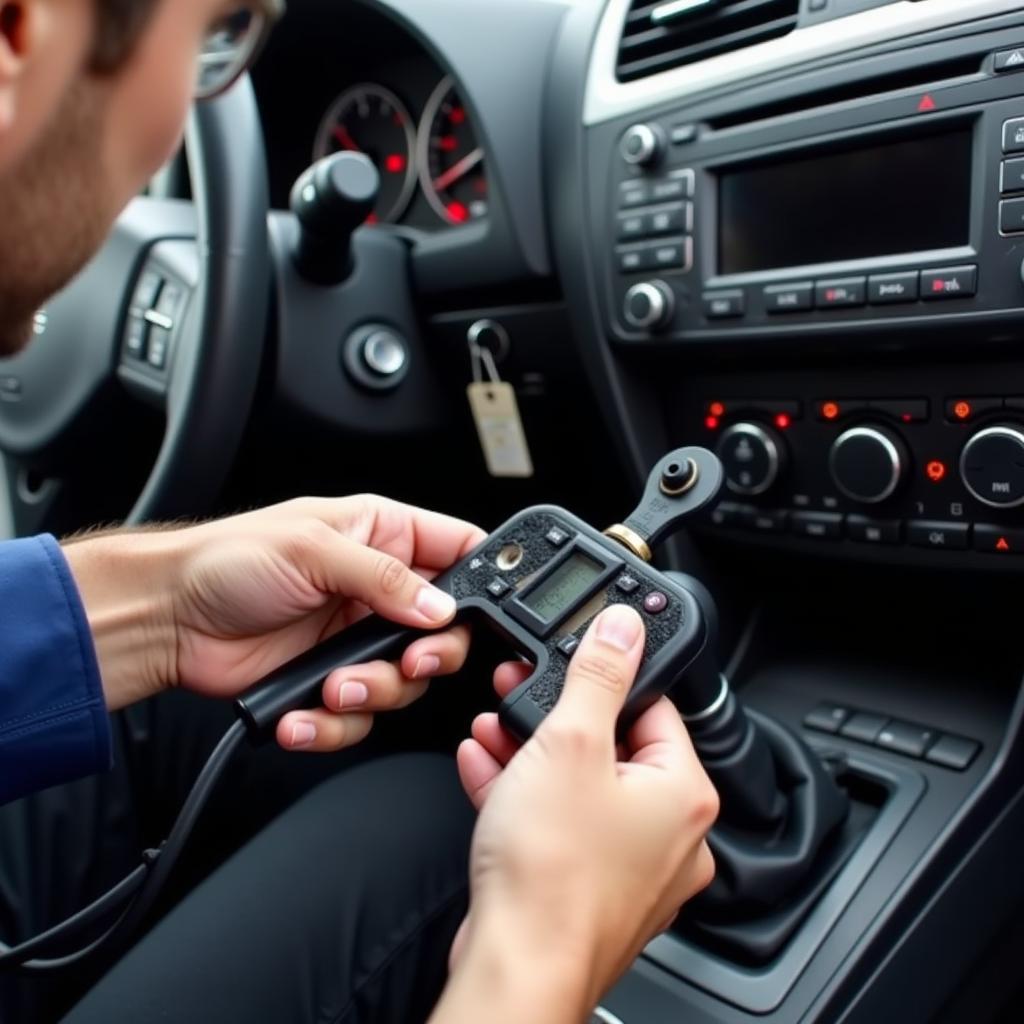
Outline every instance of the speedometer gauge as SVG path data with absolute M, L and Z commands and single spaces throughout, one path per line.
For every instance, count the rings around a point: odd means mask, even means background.
M 431 206 L 448 223 L 459 224 L 484 217 L 488 209 L 487 197 L 488 185 L 484 170 L 484 153 L 477 140 L 465 108 L 450 76 L 440 82 L 427 102 L 421 122 L 418 149 L 418 161 L 421 186 Z
M 416 185 L 415 156 L 415 132 L 412 120 L 405 106 L 391 91 L 372 83 L 364 83 L 352 87 L 341 94 L 325 114 L 318 131 L 314 149 L 314 160 L 341 150 L 362 152 L 372 160 L 380 175 L 380 190 L 374 210 L 368 221 L 394 222 L 404 214 Z

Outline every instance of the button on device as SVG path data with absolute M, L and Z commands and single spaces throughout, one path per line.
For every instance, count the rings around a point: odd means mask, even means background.
M 996 52 L 994 60 L 994 70 L 997 72 L 1007 72 L 1020 70 L 1024 69 L 1024 47 L 1017 47 L 1019 48 Z
M 1003 408 L 1003 399 L 995 397 L 968 397 L 964 398 L 950 398 L 945 401 L 945 417 L 949 422 L 968 423 L 986 413 Z
M 653 235 L 679 234 L 692 230 L 692 203 L 677 203 L 665 208 L 647 213 L 645 229 L 646 233 Z
M 910 521 L 908 525 L 908 540 L 912 545 L 941 550 L 962 550 L 967 548 L 970 528 L 969 524 L 931 521 Z
M 964 298 L 975 295 L 977 286 L 977 267 L 973 265 L 921 271 L 920 286 L 921 298 L 925 300 Z
M 781 533 L 786 531 L 789 518 L 788 510 L 767 510 L 751 507 L 746 508 L 740 520 L 743 525 L 752 530 L 764 533 Z
M 746 522 L 748 514 L 752 511 L 751 507 L 731 502 L 721 502 L 711 513 L 710 518 L 712 523 L 717 526 L 735 526 L 742 525 Z
M 673 269 L 686 271 L 692 267 L 692 238 L 681 238 L 674 241 L 666 241 L 655 246 L 650 251 L 650 266 L 655 269 Z
M 980 749 L 980 743 L 969 739 L 952 735 L 942 735 L 931 747 L 924 756 L 926 761 L 956 770 L 965 770 L 970 764 Z
M 764 298 L 768 313 L 783 313 L 808 310 L 812 308 L 814 288 L 812 282 L 802 282 L 793 284 L 768 286 L 764 288 Z
M 1006 120 L 1003 125 L 1002 146 L 1004 153 L 1024 152 L 1024 117 Z
M 929 746 L 936 737 L 936 733 L 924 727 L 901 721 L 895 720 L 886 724 L 874 741 L 876 746 L 907 756 L 918 758 L 922 757 Z
M 623 273 L 638 273 L 650 268 L 650 264 L 646 252 L 642 249 L 635 248 L 628 250 L 618 250 L 617 255 L 619 271 Z
M 634 593 L 640 586 L 640 582 L 634 577 L 627 573 L 620 576 L 616 582 L 616 588 L 621 592 L 626 595 Z
M 624 241 L 629 241 L 644 237 L 645 233 L 645 215 L 638 213 L 620 214 L 618 220 L 618 239 Z
M 146 360 L 150 366 L 158 370 L 162 370 L 166 367 L 170 344 L 170 332 L 162 328 L 153 326 L 150 330 Z
M 545 539 L 552 545 L 557 548 L 562 547 L 570 538 L 570 534 L 563 530 L 557 527 L 552 527 L 545 536 Z
M 556 646 L 557 650 L 567 658 L 571 658 L 580 645 L 580 640 L 573 635 L 567 635 L 560 640 Z
M 872 304 L 886 304 L 916 301 L 919 293 L 919 275 L 917 271 L 896 273 L 872 275 L 868 278 L 868 301 Z
M 868 407 L 868 401 L 860 399 L 827 399 L 816 402 L 816 419 L 827 422 L 833 422 Z
M 619 202 L 620 207 L 625 208 L 644 205 L 650 200 L 650 191 L 646 182 L 641 180 L 631 180 L 624 182 L 620 185 Z
M 1005 193 L 1024 191 L 1024 158 L 1015 158 L 1002 161 L 1001 169 L 1001 177 L 1000 192 Z
M 504 596 L 512 589 L 510 584 L 501 578 L 495 578 L 487 585 L 486 589 L 489 595 L 496 600 L 500 600 Z
M 899 543 L 901 534 L 901 522 L 897 520 L 876 520 L 863 516 L 851 514 L 847 516 L 846 523 L 847 536 L 853 541 L 876 544 L 894 544 Z
M 655 202 L 671 200 L 693 198 L 695 179 L 693 169 L 687 169 L 673 174 L 666 178 L 652 182 L 650 189 L 650 199 Z
M 924 422 L 929 419 L 929 404 L 927 399 L 886 399 L 882 400 L 871 400 L 868 404 L 871 409 L 895 418 L 905 423 Z
M 644 597 L 643 606 L 645 611 L 653 615 L 659 614 L 667 608 L 668 604 L 668 598 L 662 591 L 653 591 Z
M 745 311 L 745 293 L 739 289 L 725 291 L 705 292 L 702 297 L 704 315 L 710 319 L 730 318 L 743 316 Z
M 824 703 L 819 705 L 806 715 L 803 720 L 803 725 L 807 728 L 830 733 L 837 733 L 852 713 L 847 708 L 837 705 Z
M 1016 234 L 1024 232 L 1024 198 L 1001 200 L 999 208 L 999 226 L 1001 234 Z
M 130 315 L 125 333 L 124 348 L 126 353 L 136 359 L 144 360 L 146 356 L 148 325 L 143 319 Z
M 882 716 L 865 712 L 856 712 L 839 728 L 840 735 L 866 743 L 874 743 L 878 735 L 888 723 L 888 719 Z
M 831 308 L 860 306 L 865 303 L 865 287 L 866 279 L 861 277 L 817 281 L 815 292 L 815 301 L 818 308 Z
M 967 442 L 961 455 L 960 472 L 966 486 L 973 496 L 986 505 L 1001 508 L 1015 507 L 1024 503 L 1024 432 L 1012 426 L 993 426 L 980 431 Z
M 975 524 L 973 531 L 973 548 L 980 552 L 1010 555 L 1014 554 L 1019 555 L 1024 554 L 1024 529 L 1010 529 L 990 524 Z
M 160 294 L 155 310 L 159 314 L 173 319 L 177 313 L 183 292 L 181 287 L 171 282 L 166 282 Z
M 673 145 L 685 145 L 694 141 L 697 136 L 697 126 L 692 123 L 687 123 L 673 126 L 670 130 L 670 140 Z
M 140 277 L 132 299 L 132 306 L 143 312 L 153 308 L 163 282 L 159 274 L 152 270 L 146 270 Z
M 835 513 L 795 512 L 791 515 L 792 531 L 799 536 L 817 539 L 840 539 L 842 532 L 842 515 Z

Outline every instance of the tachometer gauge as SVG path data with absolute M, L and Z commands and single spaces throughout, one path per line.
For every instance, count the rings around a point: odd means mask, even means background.
M 393 222 L 403 216 L 415 188 L 416 174 L 414 161 L 416 140 L 413 122 L 405 106 L 391 91 L 372 83 L 364 83 L 349 88 L 336 99 L 325 115 L 318 131 L 314 149 L 314 160 L 341 150 L 361 151 L 374 162 L 380 174 L 381 184 L 378 199 L 369 221 Z
M 448 223 L 459 224 L 485 217 L 488 209 L 488 184 L 484 168 L 484 153 L 477 140 L 465 107 L 459 97 L 452 78 L 448 77 L 440 82 L 427 102 L 421 123 L 418 147 L 418 163 L 421 186 L 431 206 Z

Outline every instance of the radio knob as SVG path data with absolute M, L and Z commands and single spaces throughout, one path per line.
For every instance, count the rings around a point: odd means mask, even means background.
M 623 315 L 626 322 L 633 327 L 645 330 L 658 330 L 667 326 L 672 318 L 675 307 L 675 297 L 670 287 L 662 281 L 655 280 L 634 285 L 627 291 L 624 301 Z
M 902 441 L 891 432 L 879 427 L 854 427 L 844 432 L 833 444 L 829 458 L 829 466 L 833 480 L 842 494 L 855 501 L 870 504 L 882 502 L 891 496 L 899 485 L 908 463 L 908 456 Z
M 722 435 L 715 450 L 723 466 L 727 487 L 735 493 L 747 496 L 760 495 L 769 490 L 775 482 L 782 468 L 784 456 L 783 443 L 773 431 L 759 424 L 744 422 L 729 427 Z
M 966 487 L 975 498 L 987 505 L 999 508 L 1009 508 L 1024 504 L 1024 432 L 1012 426 L 998 425 L 980 431 L 969 439 L 963 450 L 960 461 L 960 473 Z
M 664 154 L 665 146 L 664 134 L 659 126 L 639 123 L 631 126 L 624 133 L 620 141 L 620 152 L 623 159 L 629 164 L 644 167 L 650 167 L 656 164 Z

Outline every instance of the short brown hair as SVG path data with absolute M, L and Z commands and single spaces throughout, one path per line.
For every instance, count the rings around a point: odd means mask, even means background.
M 102 72 L 114 71 L 127 58 L 159 0 L 95 0 L 96 27 L 92 59 L 93 69 Z

